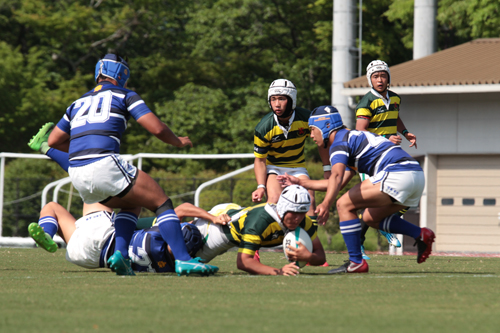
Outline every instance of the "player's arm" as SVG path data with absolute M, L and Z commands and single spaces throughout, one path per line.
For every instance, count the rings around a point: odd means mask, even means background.
M 416 149 L 417 147 L 416 140 L 417 140 L 416 136 L 412 133 L 411 133 L 407 130 L 405 125 L 400 117 L 398 117 L 397 122 L 397 128 L 398 132 L 402 134 L 410 143 L 410 145 L 409 147 L 415 146 Z
M 264 275 L 281 275 L 294 276 L 298 274 L 299 267 L 292 263 L 288 264 L 284 266 L 280 269 L 272 267 L 265 265 L 254 259 L 252 255 L 245 253 L 240 252 L 237 256 L 237 268 L 241 270 L 245 271 L 251 274 Z
M 369 126 L 370 118 L 365 116 L 358 116 L 356 122 L 356 130 L 361 131 L 367 131 Z
M 294 184 L 299 185 L 309 190 L 322 191 L 324 192 L 327 191 L 328 183 L 329 183 L 328 179 L 316 180 L 301 178 L 289 175 L 286 172 L 285 175 L 281 175 L 277 176 L 277 180 L 281 185 L 283 187 L 289 186 Z M 349 182 L 355 174 L 354 170 L 347 168 L 344 174 L 343 181 L 342 179 L 341 189 L 343 189 Z
M 324 179 L 328 179 L 329 178 L 331 174 L 331 170 L 324 170 L 327 169 L 330 167 L 329 155 L 329 151 L 328 148 L 322 147 L 318 147 L 319 154 L 323 165 L 324 171 L 324 176 L 323 174 Z
M 341 189 L 345 172 L 346 165 L 342 163 L 337 163 L 332 166 L 332 174 L 328 181 L 328 185 L 325 197 L 322 203 L 318 205 L 315 212 L 318 214 L 318 222 L 320 225 L 324 225 L 328 219 L 330 206 L 332 206 Z
M 55 126 L 48 138 L 48 145 L 52 148 L 65 152 L 68 152 L 69 148 L 70 140 L 70 135 L 62 130 L 57 126 Z
M 188 145 L 192 147 L 193 145 L 189 137 L 177 137 L 166 124 L 161 121 L 154 113 L 150 112 L 137 119 L 137 122 L 148 131 L 162 141 L 166 143 L 180 148 Z
M 218 224 L 226 224 L 230 221 L 230 217 L 226 214 L 222 214 L 218 216 L 215 216 L 203 209 L 186 202 L 178 206 L 174 210 L 181 221 L 185 217 L 190 217 L 201 218 L 212 222 Z
M 254 161 L 254 171 L 256 179 L 258 185 L 267 185 L 267 172 L 266 161 L 267 157 L 263 158 L 256 157 Z M 266 193 L 266 187 L 260 187 L 255 190 L 252 194 L 252 202 L 260 202 Z
M 301 243 L 299 241 L 297 242 L 298 248 L 293 248 L 289 246 L 287 250 L 286 250 L 289 261 L 305 261 L 312 265 L 316 266 L 323 265 L 326 261 L 326 257 L 325 252 L 320 241 L 318 237 L 316 237 L 313 242 L 313 251 L 311 252 Z
M 288 175 L 286 172 L 285 175 L 281 175 L 277 176 L 278 182 L 284 187 L 295 184 L 303 187 L 309 190 L 322 191 L 326 191 L 328 183 L 328 179 L 315 180 L 303 178 L 299 178 L 294 176 Z

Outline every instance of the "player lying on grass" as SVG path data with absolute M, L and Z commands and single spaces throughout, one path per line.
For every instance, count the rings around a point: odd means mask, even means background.
M 176 260 L 175 265 L 175 269 L 178 274 L 183 274 L 188 271 L 192 273 L 206 274 L 206 272 L 214 269 L 211 267 L 204 267 L 204 264 L 199 262 L 197 258 L 191 259 L 184 243 L 182 231 L 179 226 L 180 235 L 171 232 L 173 227 L 171 223 L 159 223 L 156 230 L 161 234 L 161 238 L 168 242 L 175 254 L 174 246 L 170 245 L 173 237 L 177 248 L 184 248 L 189 257 L 188 259 L 182 254 L 182 260 Z M 33 150 L 38 151 L 48 156 L 62 167 L 67 172 L 70 165 L 69 160 L 69 154 L 50 147 L 47 141 L 54 125 L 53 123 L 46 123 L 39 131 L 28 144 Z M 44 241 L 45 233 L 35 222 L 29 230 L 31 236 L 38 242 Z M 134 274 L 129 262 L 125 265 L 119 266 L 113 265 L 111 260 L 111 267 L 119 275 L 132 275 Z M 57 223 L 47 223 L 44 228 L 47 233 L 53 237 L 57 231 Z M 129 212 L 137 217 L 140 212 L 140 208 L 135 209 Z M 98 209 L 93 208 L 98 211 L 105 210 L 104 205 L 100 204 Z M 180 222 L 175 215 L 175 211 L 172 209 L 172 215 L 178 223 Z M 178 237 L 180 237 L 183 245 L 179 244 Z M 106 259 L 113 257 L 112 253 Z M 106 211 L 112 212 L 111 208 Z M 134 226 L 136 225 L 137 221 L 134 221 Z M 105 221 L 102 223 L 110 223 Z M 116 234 L 117 236 L 117 231 L 114 229 Z M 166 237 L 167 234 L 171 237 Z M 126 257 L 129 257 L 127 252 Z M 127 251 L 129 247 L 127 244 Z
M 324 201 L 317 206 L 318 222 L 326 222 L 330 209 L 346 181 L 345 176 L 347 166 L 349 180 L 355 173 L 354 169 L 371 177 L 355 186 L 337 200 L 336 205 L 340 222 L 340 229 L 349 253 L 349 261 L 340 267 L 329 271 L 330 274 L 343 273 L 368 273 L 368 264 L 362 257 L 360 240 L 361 226 L 357 210 L 365 208 L 363 219 L 369 226 L 379 229 L 383 229 L 391 233 L 403 234 L 415 238 L 418 251 L 417 262 L 422 263 L 429 257 L 435 237 L 434 232 L 427 228 L 421 228 L 412 224 L 393 214 L 408 206 L 413 207 L 418 205 L 425 183 L 424 174 L 418 162 L 398 146 L 383 137 L 364 131 L 353 131 L 346 129 L 338 112 L 333 106 L 320 106 L 313 111 L 309 120 L 312 138 L 318 146 L 323 146 L 329 149 L 332 172 L 329 180 L 304 180 L 285 175 L 278 178 L 283 185 L 298 184 L 308 188 L 327 192 Z
M 307 215 L 311 202 L 310 195 L 304 187 L 295 185 L 285 188 L 279 197 L 277 204 L 268 203 L 246 208 L 233 204 L 224 204 L 215 206 L 209 213 L 216 215 L 221 212 L 227 213 L 231 218 L 230 222 L 222 225 L 212 223 L 204 219 L 198 219 L 193 222 L 199 229 L 205 240 L 204 246 L 195 254 L 207 262 L 231 248 L 238 247 L 237 264 L 238 269 L 254 274 L 271 275 L 297 275 L 300 268 L 293 263 L 287 264 L 281 268 L 277 268 L 265 265 L 253 259 L 256 251 L 263 247 L 274 247 L 282 244 L 285 233 L 290 230 L 294 230 L 298 227 L 303 228 L 308 234 L 313 242 L 313 252 L 309 252 L 305 246 L 300 244 L 298 249 L 289 248 L 288 255 L 291 261 L 305 261 L 312 265 L 322 265 L 326 262 L 325 253 L 317 234 L 317 227 Z
M 109 267 L 107 260 L 115 251 L 115 239 L 116 231 L 114 225 L 115 214 L 111 209 L 99 203 L 83 205 L 83 217 L 77 220 L 64 208 L 56 202 L 50 202 L 41 209 L 39 222 L 30 224 L 28 228 L 30 234 L 39 246 L 50 252 L 55 252 L 58 248 L 53 239 L 56 232 L 61 236 L 67 245 L 66 259 L 73 264 L 90 269 Z M 132 263 L 132 270 L 139 272 L 151 272 L 162 273 L 175 271 L 175 258 L 167 241 L 163 238 L 157 225 L 148 228 L 135 231 L 129 245 L 129 253 Z M 182 227 L 182 231 L 188 252 L 192 257 L 203 245 L 203 239 L 199 231 L 195 226 L 185 222 Z M 187 211 L 193 216 L 203 218 L 214 223 L 222 223 L 230 220 L 228 215 L 222 214 L 216 217 L 190 204 L 183 204 L 176 208 L 177 215 L 182 219 Z M 214 274 L 219 270 L 216 266 L 204 265 L 207 269 L 200 271 L 192 271 L 188 268 L 176 273 L 179 275 L 195 273 L 205 275 Z

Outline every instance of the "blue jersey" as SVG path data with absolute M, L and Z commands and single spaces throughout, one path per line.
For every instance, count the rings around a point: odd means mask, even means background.
M 162 237 L 159 230 L 158 226 L 154 226 L 150 228 L 135 231 L 130 244 L 129 252 L 132 262 L 132 270 L 140 272 L 157 272 L 155 273 L 171 272 L 175 272 L 175 262 L 170 255 L 168 251 L 168 245 Z
M 403 171 L 422 171 L 418 162 L 414 159 L 399 146 L 394 144 L 384 137 L 365 131 L 361 131 L 342 129 L 336 133 L 335 138 L 330 148 L 330 162 L 332 166 L 338 163 L 342 163 L 352 169 L 372 176 L 382 171 L 390 172 Z
M 112 154 L 119 154 L 120 143 L 122 135 L 127 127 L 127 123 L 131 116 L 136 120 L 151 111 L 137 93 L 127 89 L 116 86 L 107 81 L 103 81 L 68 107 L 64 116 L 57 125 L 61 130 L 70 135 L 69 159 L 70 167 L 83 166 Z

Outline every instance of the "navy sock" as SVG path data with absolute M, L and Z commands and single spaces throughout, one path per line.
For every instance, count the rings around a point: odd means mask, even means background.
M 121 211 L 116 215 L 115 222 L 115 251 L 120 251 L 124 258 L 129 258 L 128 251 L 130 242 L 137 224 L 138 216 L 131 212 L 125 211 Z
M 340 222 L 340 229 L 349 253 L 349 259 L 356 263 L 362 263 L 361 242 L 360 238 L 361 234 L 361 224 L 359 218 L 356 219 Z
M 41 217 L 38 222 L 39 226 L 43 228 L 45 233 L 49 234 L 53 239 L 56 233 L 57 233 L 58 227 L 58 223 L 56 219 L 52 216 L 44 216 L 46 217 Z
M 180 224 L 180 221 L 173 209 L 169 209 L 161 213 L 157 217 L 157 221 L 156 225 L 158 226 L 160 233 L 162 237 L 169 245 L 176 260 L 187 261 L 191 259 L 191 257 L 188 252 L 186 246 Z
M 399 217 L 399 216 L 395 214 L 385 218 L 385 219 L 380 222 L 379 229 L 390 233 L 407 235 L 414 238 L 418 238 L 420 236 L 421 228 Z
M 69 154 L 65 152 L 60 151 L 56 149 L 51 148 L 47 151 L 46 155 L 48 156 L 57 163 L 67 172 L 69 167 Z

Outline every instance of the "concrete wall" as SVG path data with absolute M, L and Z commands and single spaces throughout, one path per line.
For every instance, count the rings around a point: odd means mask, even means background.
M 408 142 L 403 142 L 402 147 L 413 156 L 432 154 L 485 154 L 500 153 L 500 93 L 478 93 L 476 94 L 409 95 L 401 95 L 401 105 L 400 116 L 409 130 L 417 136 L 417 143 L 418 149 L 408 148 Z M 393 90 L 397 93 L 397 87 Z

